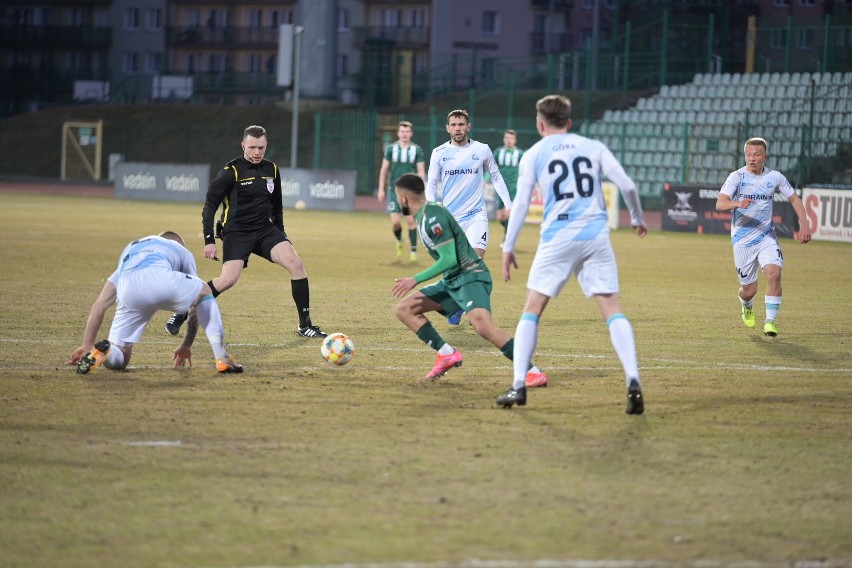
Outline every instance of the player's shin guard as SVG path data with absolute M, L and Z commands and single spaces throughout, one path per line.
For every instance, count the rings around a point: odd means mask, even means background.
M 291 284 L 292 296 L 297 308 L 300 329 L 312 325 L 310 315 L 310 296 L 308 278 L 291 280 Z
M 223 324 L 218 304 L 212 295 L 208 295 L 201 299 L 196 308 L 196 312 L 199 324 L 204 330 L 216 358 L 223 358 L 228 356 L 224 347 L 224 337 Z
M 610 333 L 612 344 L 621 362 L 625 372 L 626 378 L 639 378 L 638 365 L 635 346 L 635 341 L 632 326 L 624 315 L 620 313 L 616 313 L 606 320 Z
M 775 321 L 779 313 L 782 301 L 782 296 L 773 296 L 765 295 L 766 321 Z
M 532 355 L 536 348 L 539 323 L 539 316 L 531 313 L 523 313 L 517 325 L 514 337 L 513 364 L 513 389 L 517 390 L 525 386 L 525 382 L 527 373 L 530 368 Z
M 427 321 L 427 323 L 422 326 L 417 330 L 416 334 L 419 339 L 437 351 L 441 349 L 446 343 L 446 342 L 434 328 L 431 323 Z

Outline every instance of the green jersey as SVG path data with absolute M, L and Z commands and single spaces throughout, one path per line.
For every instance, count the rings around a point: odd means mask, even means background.
M 384 152 L 383 159 L 390 162 L 388 186 L 391 193 L 393 193 L 394 183 L 402 174 L 411 173 L 417 174 L 417 163 L 425 163 L 425 155 L 421 147 L 416 144 L 411 142 L 407 148 L 402 148 L 398 141 L 388 146 Z
M 517 186 L 519 171 L 519 163 L 524 151 L 516 147 L 509 149 L 504 146 L 497 149 L 494 153 L 495 160 L 499 168 L 501 174 L 512 197 L 514 197 Z
M 443 278 L 449 282 L 455 284 L 466 281 L 479 280 L 491 281 L 490 273 L 484 262 L 476 253 L 461 227 L 447 208 L 440 204 L 433 202 L 428 202 L 421 207 L 415 218 L 420 238 L 427 251 L 434 260 L 438 261 L 440 257 L 438 249 L 444 246 L 450 246 L 455 248 L 457 263 L 444 271 Z

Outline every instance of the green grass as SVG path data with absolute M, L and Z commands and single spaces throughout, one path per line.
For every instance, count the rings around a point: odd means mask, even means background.
M 83 377 L 62 363 L 79 343 L 89 307 L 127 240 L 166 229 L 183 233 L 205 279 L 218 275 L 219 264 L 201 259 L 200 206 L 4 193 L 0 362 L 0 567 L 225 567 L 418 562 L 457 565 L 474 558 L 496 562 L 582 559 L 701 565 L 706 560 L 776 565 L 814 558 L 852 564 L 852 351 L 850 345 L 852 246 L 818 241 L 804 246 L 785 239 L 784 301 L 775 340 L 741 325 L 728 237 L 654 232 L 642 241 L 625 229 L 612 234 L 621 276 L 623 309 L 634 325 L 647 403 L 645 416 L 626 416 L 623 374 L 594 303 L 582 297 L 574 280 L 547 309 L 535 361 L 551 375 L 551 387 L 535 390 L 525 408 L 495 409 L 492 402 L 511 382 L 511 365 L 466 325 L 451 329 L 437 317 L 436 328 L 466 355 L 465 364 L 437 382 L 423 381 L 434 355 L 393 316 L 392 281 L 417 269 L 394 259 L 388 220 L 383 214 L 285 211 L 286 227 L 309 271 L 314 318 L 325 330 L 349 332 L 359 350 L 351 364 L 337 369 L 320 360 L 318 341 L 301 339 L 285 271 L 255 257 L 236 287 L 219 297 L 230 352 L 248 369 L 242 376 L 219 376 L 213 371 L 210 348 L 200 336 L 191 370 L 171 370 L 169 355 L 178 342 L 161 330 L 169 314 L 157 316 L 135 349 L 132 368 L 124 374 L 98 369 Z M 538 237 L 532 226 L 523 233 L 518 251 L 522 269 L 511 283 L 495 282 L 494 315 L 500 327 L 513 331 L 523 303 L 525 275 Z M 485 257 L 499 274 L 499 248 Z M 763 282 L 755 309 L 761 326 Z

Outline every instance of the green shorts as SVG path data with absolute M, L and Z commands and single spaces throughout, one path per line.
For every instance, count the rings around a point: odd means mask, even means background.
M 387 213 L 401 213 L 402 211 L 397 199 L 395 189 L 393 186 L 387 191 L 386 206 Z
M 495 191 L 496 209 L 499 210 L 505 209 L 505 204 L 497 193 Z M 517 189 L 512 187 L 507 187 L 508 191 L 511 199 L 514 200 L 516 196 Z
M 466 313 L 475 308 L 483 308 L 491 312 L 490 296 L 493 285 L 489 272 L 476 275 L 469 275 L 450 283 L 444 279 L 421 288 L 420 292 L 433 301 L 440 304 L 445 314 L 453 314 L 462 309 Z

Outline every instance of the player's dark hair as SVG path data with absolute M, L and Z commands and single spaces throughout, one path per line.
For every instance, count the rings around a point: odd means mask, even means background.
M 561 95 L 549 95 L 539 99 L 536 104 L 536 113 L 548 124 L 557 128 L 563 128 L 567 126 L 571 118 L 571 102 L 569 98 Z
M 266 129 L 261 126 L 257 125 L 252 125 L 245 128 L 244 132 L 243 139 L 244 140 L 249 136 L 256 138 L 260 138 L 267 135 Z
M 470 124 L 470 118 L 469 114 L 466 110 L 462 109 L 456 109 L 449 112 L 447 116 L 447 124 L 449 124 L 451 117 L 463 117 Z
M 395 186 L 419 196 L 425 195 L 425 185 L 421 177 L 415 174 L 409 173 L 400 176 L 395 182 Z

